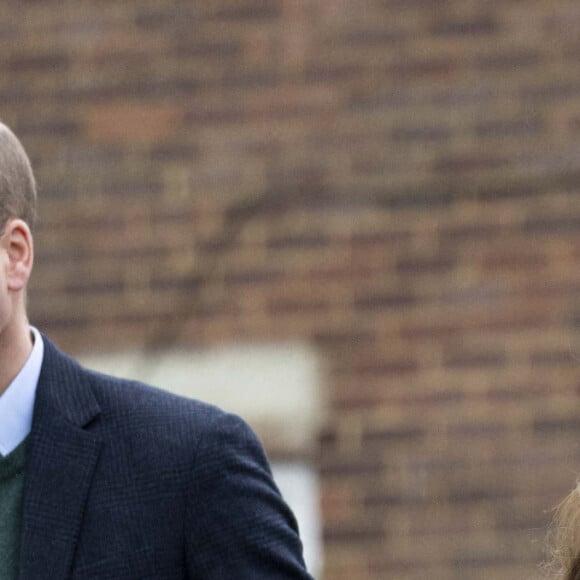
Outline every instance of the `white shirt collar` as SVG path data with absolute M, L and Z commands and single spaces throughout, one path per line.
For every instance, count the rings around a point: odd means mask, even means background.
M 43 360 L 44 347 L 41 335 L 36 328 L 30 327 L 34 338 L 34 343 L 32 351 L 23 367 L 4 393 L 0 398 L 0 455 L 6 456 L 14 450 L 27 437 L 31 430 L 33 413 L 37 386 Z

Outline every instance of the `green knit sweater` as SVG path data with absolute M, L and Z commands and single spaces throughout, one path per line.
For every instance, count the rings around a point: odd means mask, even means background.
M 19 569 L 20 537 L 22 501 L 26 461 L 27 440 L 6 457 L 0 457 L 0 579 L 5 580 L 17 580 Z

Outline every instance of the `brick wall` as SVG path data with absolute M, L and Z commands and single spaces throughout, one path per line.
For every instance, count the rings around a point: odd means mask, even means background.
M 580 464 L 580 64 L 580 7 L 573 1 L 507 0 L 252 0 L 85 2 L 67 0 L 0 4 L 0 115 L 22 137 L 35 166 L 42 196 L 35 275 L 30 295 L 31 319 L 71 352 L 125 348 L 206 347 L 226 341 L 302 339 L 316 347 L 327 369 L 329 421 L 320 437 L 318 460 L 321 475 L 327 579 L 494 580 L 538 578 L 544 530 L 552 506 L 572 486 Z

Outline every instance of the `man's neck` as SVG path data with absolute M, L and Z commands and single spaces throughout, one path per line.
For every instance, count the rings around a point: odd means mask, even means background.
M 32 350 L 33 344 L 30 329 L 27 320 L 24 318 L 16 323 L 11 325 L 4 330 L 0 337 L 0 397 L 4 393 L 25 364 Z

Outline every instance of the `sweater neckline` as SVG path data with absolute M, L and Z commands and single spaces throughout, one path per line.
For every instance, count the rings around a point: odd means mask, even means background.
M 25 467 L 28 438 L 27 438 L 19 444 L 11 453 L 4 457 L 0 457 L 0 482 L 7 480 L 16 476 L 23 472 Z

